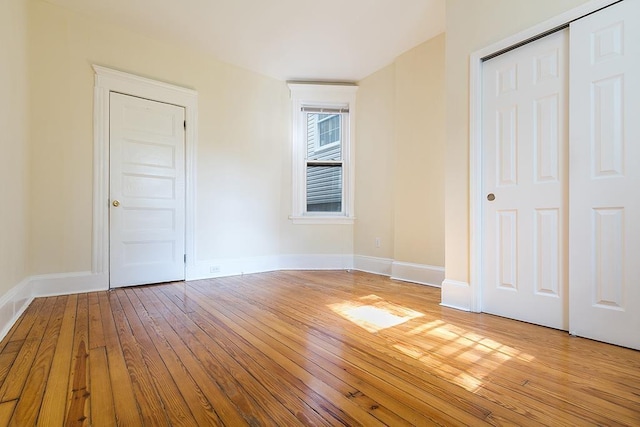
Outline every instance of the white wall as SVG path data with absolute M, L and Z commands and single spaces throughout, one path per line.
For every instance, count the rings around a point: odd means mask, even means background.
M 30 273 L 36 275 L 87 271 L 91 269 L 93 71 L 91 65 L 96 64 L 195 89 L 199 96 L 199 142 L 197 148 L 196 257 L 208 274 L 210 265 L 220 266 L 219 275 L 256 268 L 253 259 L 276 258 L 280 255 L 353 253 L 353 226 L 296 226 L 289 222 L 291 192 L 290 103 L 288 89 L 285 83 L 221 62 L 187 46 L 167 44 L 115 26 L 96 17 L 85 16 L 42 1 L 33 1 L 30 5 L 30 64 L 32 149 L 30 160 L 31 166 Z M 225 265 L 232 261 L 234 271 Z
M 29 91 L 27 80 L 28 70 L 27 52 L 28 34 L 27 1 L 23 0 L 0 1 L 0 174 L 0 200 L 2 204 L 0 208 L 0 338 L 6 333 L 9 327 L 29 302 L 29 295 L 25 288 L 26 279 L 28 275 L 28 257 L 27 250 L 28 234 L 29 136 L 28 105 Z
M 12 0 L 0 2 L 0 161 L 0 200 L 2 204 L 0 211 L 0 297 L 27 277 L 28 205 L 28 152 L 29 146 L 27 64 L 27 1 Z
M 574 7 L 586 2 L 586 0 L 540 0 L 533 2 L 529 0 L 447 0 L 446 51 L 446 142 L 445 255 L 446 279 L 443 288 L 443 301 L 449 298 L 449 303 L 463 308 L 470 307 L 469 293 L 464 288 L 468 287 L 469 279 L 469 88 L 469 57 L 473 52 L 533 26 Z M 456 301 L 456 294 L 465 296 Z

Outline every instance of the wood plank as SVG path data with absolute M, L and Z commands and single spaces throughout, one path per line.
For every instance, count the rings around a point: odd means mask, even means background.
M 226 396 L 234 405 L 248 424 L 270 425 L 276 423 L 266 407 L 261 405 L 252 398 L 255 393 L 254 387 L 259 384 L 248 384 L 250 390 L 245 390 L 239 378 L 245 376 L 235 362 L 228 366 L 223 363 L 225 359 L 224 350 L 198 330 L 188 329 L 184 323 L 177 321 L 174 326 L 180 327 L 176 331 L 186 345 L 200 361 L 208 374 L 216 383 Z
M 178 318 L 172 315 L 170 311 L 161 309 L 166 305 L 171 306 L 171 302 L 161 301 L 158 297 L 156 300 L 163 316 L 172 329 L 165 331 L 165 335 L 176 352 L 180 353 L 181 361 L 188 366 L 194 380 L 203 391 L 211 402 L 214 409 L 224 425 L 236 425 L 249 424 L 253 418 L 249 412 L 244 417 L 241 409 L 245 407 L 244 403 L 237 403 L 234 399 L 246 399 L 241 394 L 230 398 L 225 392 L 222 383 L 227 380 L 218 380 L 203 362 L 207 357 L 200 347 L 194 349 L 189 343 L 189 330 L 194 326 L 188 318 Z M 202 354 L 205 358 L 198 358 L 198 353 Z
M 600 405 L 596 402 L 589 403 L 592 392 L 585 388 L 584 391 L 579 387 L 575 388 L 571 383 L 571 394 L 575 396 L 577 394 L 583 393 L 582 397 L 577 399 L 573 399 L 574 403 L 566 403 L 565 407 L 563 407 L 563 417 L 570 417 L 572 413 L 576 414 L 581 411 L 572 408 L 573 406 L 578 405 L 588 408 L 595 409 Z M 619 395 L 616 395 L 617 401 L 618 416 L 623 419 L 627 416 L 630 420 L 640 408 L 636 408 L 632 409 L 625 414 L 622 412 L 625 412 L 624 406 L 628 404 L 633 405 Z M 611 409 L 607 402 L 599 401 L 604 404 L 602 411 L 593 411 L 600 414 L 596 419 L 592 419 L 589 421 L 593 422 L 608 423 L 607 418 L 605 414 L 609 413 Z M 450 338 L 456 338 L 456 342 L 461 340 L 463 334 L 459 328 L 449 324 L 447 328 L 452 334 Z M 471 361 L 464 369 L 472 369 L 483 363 L 482 353 L 473 357 Z M 554 401 L 557 405 L 558 396 L 562 402 L 562 397 L 567 394 L 562 393 L 554 396 L 546 396 L 543 402 L 551 406 Z M 554 378 L 554 371 L 548 368 L 543 364 L 541 367 L 545 374 L 540 380 L 545 381 L 547 377 Z M 519 369 L 527 375 L 530 371 L 529 365 L 522 364 Z M 536 327 L 532 327 L 532 325 L 526 325 L 531 331 L 536 329 L 556 333 L 559 331 L 551 331 L 545 328 Z M 527 399 L 526 395 L 529 393 L 525 388 L 519 387 L 518 391 L 525 394 L 524 398 L 520 393 L 520 399 Z M 464 354 L 467 354 L 471 351 L 473 351 L 473 345 L 460 347 L 465 349 Z M 510 369 L 510 367 L 503 364 L 497 372 L 501 373 Z M 549 414 L 550 409 L 546 408 L 543 412 L 547 418 L 548 417 L 553 414 L 553 409 L 551 409 L 552 414 Z M 433 342 L 433 337 L 432 335 L 428 341 L 422 340 L 422 342 Z M 566 382 L 566 372 L 561 378 Z M 520 386 L 525 381 L 520 381 L 516 384 Z M 505 378 L 511 377 L 513 373 L 509 373 Z M 501 351 L 504 351 L 504 345 L 501 345 Z M 527 385 L 531 383 L 529 380 L 526 380 Z M 451 346 L 451 342 L 449 342 L 445 345 Z M 479 392 L 481 393 L 487 388 L 484 388 Z M 593 385 L 593 380 L 589 382 Z M 516 390 L 515 386 L 512 390 Z M 514 322 L 518 324 L 521 322 Z M 506 319 L 500 319 L 503 321 Z
M 116 420 L 118 425 L 122 426 L 133 427 L 142 425 L 141 415 L 139 411 L 134 392 L 131 376 L 129 375 L 120 341 L 118 335 L 109 298 L 107 293 L 102 292 L 98 294 L 104 336 L 109 378 L 109 383 L 117 388 L 117 393 L 113 393 L 113 401 Z M 91 419 L 92 424 L 98 425 L 99 420 Z M 105 424 L 109 425 L 110 419 L 104 419 Z
M 45 387 L 49 379 L 49 375 L 62 323 L 67 297 L 57 297 L 53 306 L 50 319 L 47 325 L 41 344 L 38 349 L 33 362 L 30 368 L 13 415 L 11 422 L 12 425 L 35 425 L 39 415 L 43 397 L 45 392 Z
M 134 290 L 127 289 L 126 294 L 149 335 L 149 344 L 155 347 L 159 360 L 166 368 L 166 379 L 171 387 L 175 387 L 174 392 L 181 397 L 180 401 L 186 406 L 180 409 L 194 418 L 185 420 L 187 422 L 193 422 L 199 425 L 221 424 L 216 414 L 211 409 L 211 403 L 206 399 L 189 372 L 166 339 L 165 334 L 170 326 L 161 317 L 156 315 L 155 308 L 150 304 L 148 298 L 143 298 L 147 304 L 143 304 Z
M 177 320 L 185 314 L 180 312 L 177 307 L 170 304 L 176 300 L 164 299 L 164 295 L 156 300 L 159 305 L 163 298 L 168 310 L 163 312 L 168 321 L 174 320 L 173 324 L 182 323 L 192 325 L 182 330 L 186 334 L 193 334 L 197 340 L 208 346 L 211 339 L 234 359 L 242 369 L 249 372 L 265 386 L 274 397 L 302 423 L 306 425 L 324 425 L 331 424 L 326 421 L 313 409 L 306 405 L 304 401 L 286 396 L 286 390 L 291 390 L 287 383 L 287 371 L 281 371 L 277 378 L 270 373 L 277 368 L 274 364 L 255 366 L 259 355 L 252 351 L 250 357 L 244 352 L 252 350 L 246 345 L 243 351 L 235 351 L 235 344 L 241 345 L 236 339 L 234 343 L 223 338 L 224 331 L 218 330 L 213 331 L 209 336 L 199 334 L 201 326 L 198 325 L 198 321 L 193 311 L 189 315 L 195 322 L 187 322 L 183 319 Z M 267 407 L 271 410 L 275 407 L 266 402 Z M 215 335 L 218 339 L 213 339 L 211 335 Z
M 69 295 L 67 299 L 59 337 L 57 341 L 52 363 L 50 375 L 55 381 L 48 382 L 41 405 L 41 411 L 47 414 L 46 419 L 43 417 L 38 418 L 38 425 L 63 425 L 66 414 L 65 410 L 67 401 L 67 394 L 73 351 L 73 340 L 75 332 L 75 318 L 77 307 L 77 295 Z
M 109 295 L 110 303 L 126 367 L 133 389 L 134 400 L 138 406 L 143 425 L 152 425 L 157 426 L 170 425 L 169 421 L 162 405 L 162 402 L 153 384 L 150 373 L 145 362 L 138 343 L 129 324 L 128 319 L 122 307 L 116 291 L 112 291 Z
M 120 289 L 116 291 L 128 320 L 128 321 L 138 345 L 145 364 L 151 376 L 152 381 L 164 407 L 171 425 L 177 425 L 192 426 L 197 424 L 183 396 L 180 392 L 171 374 L 167 368 L 166 362 L 159 353 L 156 347 L 148 334 L 147 329 L 150 325 L 146 327 L 141 320 L 142 316 L 138 313 L 128 297 L 129 292 L 124 289 Z M 138 307 L 143 311 L 144 307 Z
M 266 334 L 273 333 L 277 334 L 277 340 L 291 348 L 297 348 L 308 353 L 309 360 L 318 366 L 338 374 L 343 378 L 348 378 L 351 384 L 359 384 L 356 392 L 376 398 L 374 416 L 379 417 L 379 410 L 384 408 L 388 405 L 394 405 L 398 411 L 396 403 L 398 395 L 405 392 L 395 388 L 387 381 L 381 380 L 373 374 L 376 370 L 378 374 L 387 375 L 373 365 L 363 367 L 350 364 L 345 357 L 349 349 L 337 349 L 332 354 L 341 354 L 340 358 L 332 357 L 331 352 L 325 351 L 324 347 L 332 344 L 325 340 L 319 339 L 316 344 L 313 340 L 309 340 L 309 333 L 305 334 L 305 339 L 296 344 L 296 340 L 299 335 L 291 331 L 286 323 L 279 323 L 266 316 L 255 310 L 248 310 L 233 320 L 238 323 L 242 322 L 241 318 L 260 318 L 261 322 L 255 326 Z M 404 384 L 404 388 L 412 389 L 404 403 L 401 414 L 409 421 L 414 423 L 429 416 L 432 422 L 444 422 L 451 423 L 456 422 L 456 418 L 450 418 L 455 411 L 443 411 L 434 406 L 439 400 L 442 406 L 446 403 L 437 395 L 432 393 L 428 399 L 418 399 L 420 395 L 424 394 L 424 390 L 419 390 L 411 384 Z M 458 415 L 458 422 L 463 422 L 479 424 L 490 412 L 481 410 L 474 415 L 472 407 L 467 407 L 462 406 Z M 216 310 L 222 310 L 238 302 L 233 300 L 214 301 Z M 323 374 L 319 371 L 314 371 L 314 375 L 319 376 Z M 399 424 L 400 420 L 394 420 L 393 424 Z M 409 407 L 404 406 L 410 401 Z
M 267 353 L 271 359 L 283 362 L 293 362 L 298 366 L 292 367 L 289 363 L 286 367 L 282 366 L 283 371 L 293 370 L 296 374 L 293 378 L 304 378 L 310 374 L 322 381 L 327 389 L 331 388 L 344 397 L 358 404 L 362 409 L 376 407 L 377 415 L 382 411 L 378 403 L 369 398 L 359 390 L 328 374 L 319 370 L 314 374 L 316 368 L 303 352 L 294 352 L 291 348 L 276 340 L 269 345 L 265 343 L 270 339 L 260 331 L 255 329 L 249 324 L 243 324 L 242 327 L 250 334 L 248 339 L 260 343 L 261 352 Z M 233 328 L 206 315 L 216 310 L 212 308 L 208 309 L 204 303 L 205 307 L 197 309 L 199 316 L 195 318 L 197 322 L 203 330 L 212 330 L 212 336 L 219 336 L 228 331 L 233 335 Z M 344 419 L 344 412 L 338 419 L 348 424 L 353 424 L 355 420 Z M 253 358 L 257 357 L 254 353 L 256 349 L 248 349 Z M 333 408 L 330 412 L 335 417 L 338 408 Z M 309 385 L 302 383 L 302 389 L 308 389 Z M 396 424 L 401 424 L 400 419 L 395 419 Z M 293 387 L 301 386 L 292 382 Z M 362 415 L 369 421 L 363 411 Z
M 640 421 L 640 352 L 568 336 L 566 333 L 484 314 L 465 313 L 439 306 L 440 290 L 364 273 L 291 271 L 239 276 L 194 282 L 168 284 L 35 300 L 0 344 L 0 425 L 62 425 L 68 413 L 68 425 L 318 425 L 638 425 Z
M 105 346 L 105 342 L 104 335 L 102 318 L 98 293 L 94 292 L 88 294 L 89 318 L 89 350 L 96 348 L 100 348 Z
M 311 298 L 311 300 L 316 301 L 316 303 L 320 300 L 316 298 Z M 290 306 L 297 306 L 294 301 L 294 303 L 287 304 Z M 250 294 L 253 296 L 255 295 L 256 289 L 254 289 L 254 293 Z M 544 412 L 548 412 L 548 410 L 546 411 L 539 411 L 542 412 L 544 415 Z M 523 414 L 527 414 L 527 412 L 523 411 L 522 412 Z M 234 286 L 235 289 L 237 289 L 237 286 Z M 326 317 L 320 317 L 323 319 Z M 263 288 L 258 288 L 261 289 L 265 289 Z M 297 292 L 298 294 L 300 293 L 298 292 Z M 350 346 L 352 344 L 351 342 Z
M 0 383 L 2 383 L 6 377 L 18 354 L 18 351 L 12 351 L 0 353 Z M 25 341 L 15 342 L 13 343 L 20 343 L 18 350 Z
M 4 426 L 8 426 L 13 415 L 14 410 L 18 400 L 9 401 L 0 403 L 0 425 Z
M 521 414 L 531 417 L 537 414 L 545 418 L 556 416 L 560 419 L 566 420 L 568 418 L 574 423 L 583 419 L 571 415 L 577 413 L 575 408 L 572 408 L 573 404 L 566 404 L 562 411 L 556 411 L 552 405 L 552 409 L 547 408 L 538 410 L 534 410 L 536 404 L 535 400 L 536 396 L 533 396 L 534 400 L 521 394 L 514 402 L 508 402 L 509 397 L 509 393 L 502 394 L 494 390 L 489 399 L 503 406 L 510 408 L 518 408 L 518 406 L 512 406 L 522 400 L 526 400 L 530 403 L 528 411 L 520 410 Z M 598 415 L 596 419 L 591 419 L 590 422 L 606 422 L 607 420 L 605 415 Z M 557 397 L 547 396 L 545 403 L 550 406 L 553 402 L 557 401 Z M 633 414 L 624 414 L 620 410 L 618 416 L 624 419 L 633 416 Z M 484 394 L 486 398 L 487 396 L 486 390 L 492 386 L 487 387 L 483 387 L 479 394 Z M 518 386 L 511 389 L 512 393 L 517 387 L 520 392 L 524 389 L 520 388 L 520 384 L 516 384 Z M 291 306 L 296 307 L 300 307 L 294 302 L 290 302 Z M 350 347 L 357 347 L 357 343 L 350 343 Z M 317 322 L 322 324 L 323 320 L 318 318 Z M 368 343 L 376 340 L 369 340 Z M 330 326 L 325 325 L 325 329 Z M 255 296 L 254 292 L 251 296 Z M 321 298 L 321 294 L 317 297 Z M 532 409 L 535 413 L 531 413 Z M 507 401 L 504 400 L 506 396 Z M 518 395 L 516 391 L 516 396 Z M 504 390 L 501 391 L 504 393 Z
M 110 379 L 106 348 L 104 347 L 93 348 L 89 351 L 90 365 L 90 373 L 91 381 L 90 385 L 91 411 L 91 425 L 95 427 L 108 426 L 112 426 L 116 424 L 116 413 L 114 403 L 112 385 Z M 120 388 L 115 388 L 119 392 Z
M 128 290 L 127 293 L 137 311 L 142 314 L 144 324 L 152 327 L 147 329 L 153 334 L 152 338 L 153 342 L 172 375 L 176 384 L 188 405 L 198 425 L 223 425 L 222 421 L 217 414 L 213 407 L 212 402 L 198 384 L 193 375 L 207 375 L 202 371 L 197 369 L 200 365 L 183 352 L 184 345 L 170 325 L 162 316 L 157 306 L 152 299 L 153 295 L 143 290 Z M 173 347 L 170 341 L 179 342 Z M 192 372 L 190 367 L 196 367 L 196 372 Z M 239 416 L 236 421 L 240 420 Z
M 521 394 L 516 398 L 514 402 L 508 402 L 510 396 L 513 395 L 513 391 L 516 391 L 516 397 L 518 395 L 517 391 L 521 392 L 522 388 L 517 389 L 521 384 L 510 384 L 514 387 L 510 389 L 511 393 L 505 393 L 504 389 L 501 395 L 500 390 L 492 392 L 490 399 L 501 405 L 516 411 L 521 405 L 517 405 L 518 402 L 524 400 L 530 403 L 528 411 L 520 410 L 521 414 L 530 416 L 537 414 L 543 417 L 547 417 L 549 412 L 554 412 L 555 410 L 552 404 L 551 408 L 546 407 L 542 409 L 535 410 L 535 402 Z M 565 405 L 561 412 L 554 413 L 550 414 L 559 417 L 566 417 L 570 419 L 572 423 L 581 422 L 585 422 L 579 417 L 572 417 L 571 414 L 576 412 L 569 406 Z M 487 398 L 487 390 L 495 384 L 485 385 L 476 393 L 482 394 Z M 481 356 L 472 359 L 474 360 L 473 364 L 476 365 L 482 362 Z M 459 336 L 455 334 L 449 337 L 450 342 L 454 342 L 453 339 L 460 340 Z M 550 397 L 546 403 L 548 404 L 557 399 Z M 449 360 L 445 364 L 444 362 L 440 365 L 445 367 L 449 365 Z M 431 338 L 428 342 L 433 342 Z M 601 420 L 606 419 L 601 416 Z M 530 370 L 528 367 L 526 369 Z
M 71 422 L 78 426 L 88 426 L 90 410 L 90 401 L 88 394 L 89 384 L 89 367 L 90 363 L 88 359 L 87 345 L 89 338 L 88 326 L 89 322 L 88 294 L 78 294 L 77 305 L 76 310 L 70 376 L 67 391 L 66 415 L 65 422 L 67 423 Z
M 335 389 L 329 383 L 335 384 L 330 377 L 320 377 L 318 371 L 310 372 L 313 368 L 306 360 L 289 351 L 276 339 L 268 345 L 259 332 L 248 323 L 238 318 L 231 319 L 226 317 L 227 312 L 223 315 L 223 311 L 215 311 L 222 307 L 217 306 L 204 314 L 216 312 L 218 318 L 223 319 L 223 324 L 244 338 L 262 351 L 273 357 L 278 353 L 285 355 L 286 369 L 296 373 L 296 376 L 302 379 L 310 379 L 308 387 L 322 388 L 326 393 L 332 393 L 335 399 L 339 399 L 341 409 L 351 407 L 352 411 L 348 414 L 359 424 L 369 425 L 382 422 L 376 418 L 376 411 L 384 413 L 385 411 L 379 404 L 366 397 L 360 390 L 348 387 Z M 396 418 L 396 423 L 402 423 Z M 207 302 L 200 303 L 208 306 Z M 224 319 L 229 319 L 225 323 Z
M 45 333 L 46 328 L 51 317 L 57 298 L 47 298 L 38 312 L 39 314 L 35 320 L 34 324 L 30 329 L 24 343 L 21 347 L 16 358 L 0 388 L 0 402 L 2 402 L 19 399 L 24 385 Z
M 0 344 L 0 352 L 3 353 L 6 351 L 19 351 L 17 350 L 11 350 L 6 347 L 17 342 L 23 343 L 26 338 L 35 321 L 39 314 L 42 304 L 44 304 L 45 300 L 44 298 L 38 298 L 33 300 L 9 331 Z
M 65 427 L 80 427 L 84 425 L 88 417 L 85 411 L 86 402 L 89 396 L 89 388 L 87 378 L 87 363 L 88 356 L 84 340 L 80 340 L 78 347 L 77 354 L 75 358 L 75 366 L 73 370 L 73 385 L 71 399 L 65 423 Z

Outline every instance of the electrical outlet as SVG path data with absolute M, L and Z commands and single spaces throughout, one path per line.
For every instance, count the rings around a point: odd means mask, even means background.
M 216 265 L 215 266 L 211 266 L 210 269 L 210 273 L 219 273 L 220 271 L 220 266 Z
M 378 237 L 376 237 L 375 240 L 375 246 L 376 248 L 380 248 L 381 246 L 381 239 Z

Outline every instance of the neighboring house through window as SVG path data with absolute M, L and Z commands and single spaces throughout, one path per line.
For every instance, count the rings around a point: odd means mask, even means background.
M 341 118 L 339 114 L 317 114 L 317 125 L 318 141 L 319 145 L 317 150 L 327 146 L 340 143 L 341 123 Z
M 353 222 L 353 168 L 351 164 L 351 156 L 354 133 L 354 115 L 356 86 L 345 85 L 296 84 L 290 83 L 293 111 L 293 210 L 291 218 L 295 222 L 320 222 L 324 223 Z

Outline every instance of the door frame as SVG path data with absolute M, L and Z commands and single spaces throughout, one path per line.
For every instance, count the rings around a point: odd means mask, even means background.
M 451 295 L 455 301 L 469 301 L 468 311 L 482 312 L 482 293 L 483 261 L 482 247 L 484 242 L 483 227 L 483 204 L 484 198 L 482 182 L 483 173 L 482 162 L 483 143 L 482 138 L 482 101 L 483 61 L 499 55 L 566 27 L 573 21 L 611 5 L 622 0 L 592 0 L 584 4 L 561 14 L 530 28 L 508 37 L 475 52 L 470 56 L 469 85 L 469 268 L 469 286 L 458 286 L 455 290 L 456 295 Z
M 109 160 L 109 133 L 110 93 L 114 92 L 178 106 L 185 108 L 186 131 L 185 136 L 185 251 L 187 261 L 185 265 L 185 280 L 190 277 L 195 256 L 195 202 L 197 133 L 198 127 L 198 93 L 194 90 L 126 73 L 94 64 L 92 66 L 95 73 L 94 97 L 93 186 L 92 269 L 92 274 L 101 276 L 105 288 L 110 288 L 109 273 L 109 238 L 110 234 L 109 215 L 109 175 L 110 171 Z

